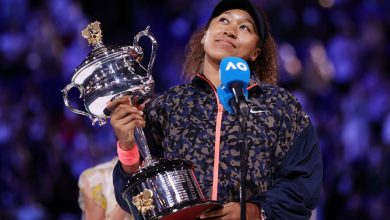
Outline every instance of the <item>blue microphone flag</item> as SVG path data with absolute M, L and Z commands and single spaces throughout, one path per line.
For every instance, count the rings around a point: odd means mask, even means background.
M 248 92 L 247 88 L 250 80 L 250 71 L 249 66 L 246 61 L 241 58 L 237 57 L 227 57 L 222 59 L 220 63 L 219 74 L 220 72 L 221 85 L 217 89 L 218 97 L 221 103 L 228 112 L 235 113 L 230 105 L 230 100 L 235 97 L 231 87 L 233 83 L 237 83 L 241 84 L 241 88 L 243 88 L 244 95 L 247 100 L 248 96 Z

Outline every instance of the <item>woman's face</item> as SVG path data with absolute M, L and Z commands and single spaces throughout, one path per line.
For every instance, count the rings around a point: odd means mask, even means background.
M 224 12 L 220 15 L 212 19 L 208 28 L 202 40 L 204 46 L 205 58 L 218 63 L 223 58 L 230 56 L 240 57 L 248 61 L 254 61 L 261 51 L 257 46 L 260 39 L 259 38 L 256 28 L 255 23 L 250 15 L 246 11 L 238 9 L 232 9 Z

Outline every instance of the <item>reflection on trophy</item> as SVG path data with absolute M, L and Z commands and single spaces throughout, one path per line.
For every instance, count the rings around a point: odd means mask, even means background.
M 134 37 L 133 46 L 126 46 L 109 48 L 104 46 L 102 40 L 102 32 L 100 28 L 100 23 L 96 21 L 82 31 L 82 35 L 93 48 L 86 58 L 75 70 L 71 82 L 62 90 L 65 106 L 75 113 L 87 116 L 92 120 L 92 124 L 97 123 L 102 126 L 110 116 L 110 111 L 106 109 L 106 103 L 125 95 L 129 95 L 134 104 L 142 104 L 152 96 L 154 83 L 151 73 L 157 51 L 157 42 L 148 27 Z M 122 194 L 128 205 L 136 208 L 141 219 L 149 220 L 160 219 L 196 219 L 203 211 L 223 207 L 220 203 L 205 199 L 193 172 L 194 164 L 190 161 L 178 160 L 152 159 L 142 128 L 135 128 L 135 140 L 141 155 L 144 160 L 138 172 L 133 175 Z M 141 64 L 143 57 L 143 50 L 139 45 L 139 39 L 144 35 L 152 41 L 152 49 L 148 67 L 144 68 Z M 73 87 L 77 88 L 84 103 L 85 111 L 72 107 L 68 98 L 68 92 Z

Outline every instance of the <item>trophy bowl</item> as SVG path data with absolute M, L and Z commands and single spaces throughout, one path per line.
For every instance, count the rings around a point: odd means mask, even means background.
M 84 29 L 82 34 L 94 48 L 88 55 L 84 61 L 75 69 L 71 82 L 62 90 L 65 106 L 75 113 L 87 116 L 92 120 L 92 125 L 99 121 L 99 125 L 104 125 L 110 114 L 106 108 L 107 103 L 123 95 L 130 95 L 137 98 L 138 105 L 152 96 L 154 83 L 151 73 L 152 65 L 153 67 L 157 47 L 157 43 L 154 37 L 149 31 L 149 26 L 145 30 L 140 32 L 134 37 L 133 46 L 105 47 L 102 42 L 102 36 L 99 22 L 94 22 Z M 143 56 L 143 49 L 138 45 L 139 39 L 141 36 L 147 36 L 152 42 L 152 50 L 148 68 L 144 68 L 141 64 Z M 68 91 L 74 87 L 78 88 L 80 94 L 79 98 L 83 100 L 85 111 L 77 109 L 71 106 L 68 97 Z

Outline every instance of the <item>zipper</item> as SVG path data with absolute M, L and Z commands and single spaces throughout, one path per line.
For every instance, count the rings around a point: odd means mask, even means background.
M 219 101 L 218 95 L 214 86 L 207 78 L 199 74 L 196 75 L 198 76 L 204 80 L 210 85 L 214 92 L 215 98 L 216 96 L 217 106 L 217 114 L 216 123 L 215 136 L 214 157 L 213 176 L 212 185 L 211 196 L 211 200 L 217 201 L 218 187 L 218 176 L 219 170 L 220 150 L 220 142 L 221 130 L 223 111 L 223 106 Z

